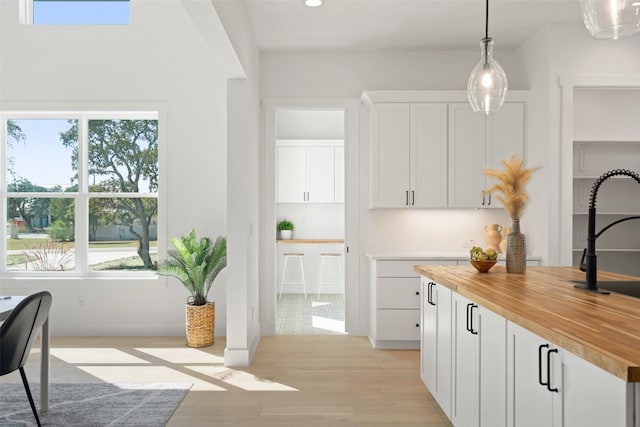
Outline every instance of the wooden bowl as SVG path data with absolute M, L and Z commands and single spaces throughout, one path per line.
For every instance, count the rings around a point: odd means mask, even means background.
M 496 263 L 498 261 L 494 260 L 470 260 L 470 263 L 481 273 L 485 273 L 489 271 Z

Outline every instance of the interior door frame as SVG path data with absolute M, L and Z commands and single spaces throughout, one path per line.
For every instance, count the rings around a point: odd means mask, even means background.
M 358 335 L 363 327 L 359 324 L 362 307 L 359 282 L 359 213 L 359 119 L 360 99 L 329 99 L 301 98 L 292 99 L 270 98 L 263 100 L 263 144 L 261 149 L 263 161 L 262 170 L 261 212 L 260 275 L 260 312 L 261 334 L 265 336 L 275 335 L 276 299 L 276 134 L 276 116 L 279 111 L 293 110 L 298 111 L 344 111 L 344 140 L 345 154 L 344 158 L 345 196 L 345 329 L 346 333 Z

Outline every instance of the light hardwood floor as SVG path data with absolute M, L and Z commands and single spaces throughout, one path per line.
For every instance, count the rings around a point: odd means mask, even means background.
M 419 351 L 374 350 L 366 337 L 293 335 L 262 337 L 251 367 L 242 370 L 223 367 L 224 339 L 217 338 L 214 346 L 201 349 L 186 348 L 183 338 L 146 337 L 142 338 L 52 338 L 51 382 L 188 382 L 194 385 L 168 423 L 168 427 L 221 426 L 297 426 L 303 427 L 326 426 L 419 426 L 442 427 L 451 425 L 419 378 Z M 31 382 L 38 380 L 39 355 L 35 349 L 27 367 Z M 19 376 L 11 374 L 1 380 L 20 382 Z

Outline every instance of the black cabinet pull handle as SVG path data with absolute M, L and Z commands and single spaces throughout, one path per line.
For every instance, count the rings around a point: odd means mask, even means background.
M 415 326 L 419 328 L 420 325 L 417 323 Z
M 433 289 L 437 283 L 431 282 L 430 281 L 428 291 L 429 295 L 428 300 L 429 304 L 435 306 L 436 304 L 433 300 Z
M 479 331 L 475 330 L 474 331 L 473 322 L 473 310 L 478 308 L 478 305 L 474 304 L 472 304 L 470 310 L 470 331 L 472 334 L 477 335 Z
M 409 204 L 409 191 L 407 191 L 409 190 L 405 191 L 405 199 L 406 197 L 405 205 L 408 206 Z
M 539 384 L 542 386 L 547 386 L 548 388 L 548 382 L 543 382 L 542 375 L 542 352 L 543 348 L 549 348 L 549 344 L 543 344 L 539 346 L 538 351 L 538 365 L 539 371 L 538 376 Z M 547 374 L 547 380 L 548 378 L 548 372 Z M 547 368 L 548 370 L 548 365 Z
M 551 353 L 558 353 L 558 349 L 551 349 L 547 351 L 547 381 L 546 385 L 547 389 L 551 392 L 558 392 L 558 388 L 552 388 L 551 385 Z
M 420 295 L 420 292 L 418 291 L 416 291 L 416 295 Z
M 491 205 L 492 201 L 492 197 L 490 192 L 489 194 L 488 205 Z
M 413 190 L 411 191 L 412 197 L 412 206 L 415 205 L 415 191 Z
M 471 308 L 473 305 L 473 303 L 468 303 L 466 307 L 466 330 L 470 332 L 472 332 L 471 325 L 471 319 L 470 314 Z
M 483 193 L 482 198 L 482 200 L 481 205 L 484 206 L 485 206 L 485 196 Z

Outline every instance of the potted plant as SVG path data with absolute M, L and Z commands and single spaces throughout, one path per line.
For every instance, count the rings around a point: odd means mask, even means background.
M 168 259 L 160 263 L 158 270 L 159 274 L 178 278 L 190 293 L 186 303 L 186 323 L 187 345 L 191 347 L 203 347 L 212 345 L 214 341 L 215 317 L 215 302 L 207 302 L 207 296 L 217 276 L 226 265 L 226 255 L 227 249 L 226 238 L 220 236 L 214 241 L 207 237 L 198 239 L 193 228 L 188 236 L 177 237 L 172 239 L 172 243 L 175 249 L 168 252 Z
M 278 223 L 278 230 L 280 231 L 281 239 L 287 240 L 292 238 L 292 232 L 294 229 L 294 224 L 286 219 L 284 219 Z

